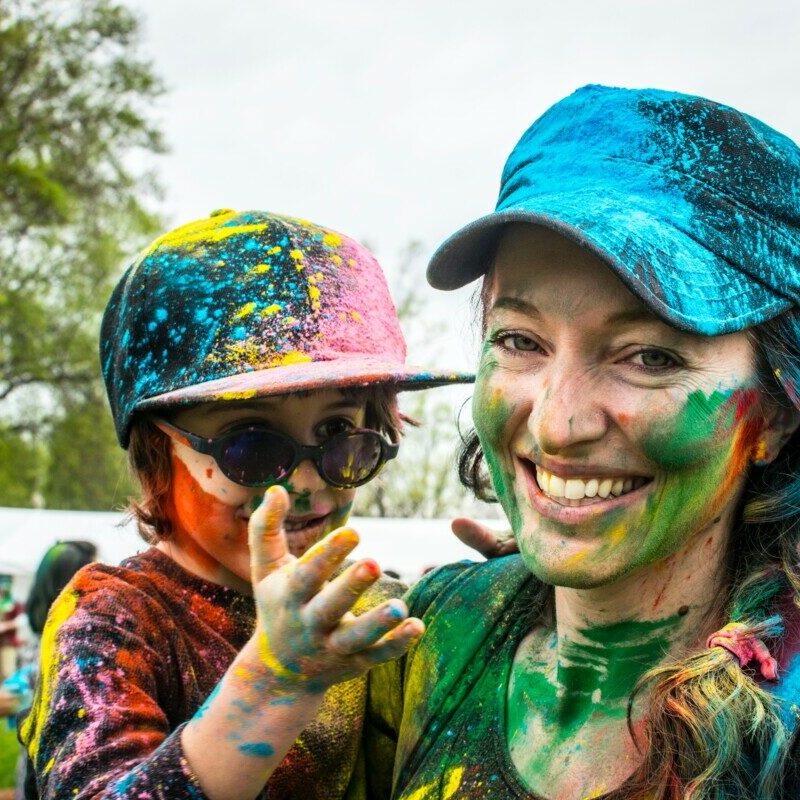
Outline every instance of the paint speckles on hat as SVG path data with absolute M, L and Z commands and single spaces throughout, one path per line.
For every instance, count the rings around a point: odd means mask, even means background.
M 405 365 L 406 346 L 382 270 L 370 252 L 353 240 L 304 220 L 255 211 L 239 213 L 223 209 L 211 217 L 185 225 L 160 237 L 134 262 L 115 289 L 104 316 L 101 338 L 102 365 L 120 441 L 125 443 L 131 415 L 140 408 L 213 399 L 228 400 L 318 387 L 388 381 L 403 384 L 433 385 L 470 378 L 409 370 Z

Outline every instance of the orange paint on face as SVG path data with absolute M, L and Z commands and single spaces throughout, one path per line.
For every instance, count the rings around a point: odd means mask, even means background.
M 245 520 L 235 518 L 234 509 L 204 490 L 191 474 L 182 460 L 173 452 L 171 457 L 173 477 L 166 510 L 173 527 L 175 542 L 193 565 L 193 571 L 203 577 L 214 579 L 219 577 L 221 566 L 220 559 L 211 554 L 223 548 L 232 555 L 236 550 L 247 547 L 246 527 Z

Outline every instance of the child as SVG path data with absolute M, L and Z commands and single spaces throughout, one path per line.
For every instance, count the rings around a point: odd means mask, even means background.
M 375 562 L 363 559 L 334 574 L 358 540 L 352 530 L 335 533 L 323 559 L 314 544 L 346 521 L 357 489 L 397 454 L 402 418 L 396 405 L 396 391 L 470 380 L 469 376 L 416 370 L 405 366 L 405 345 L 381 269 L 372 256 L 356 242 L 308 222 L 264 213 L 222 211 L 160 237 L 126 272 L 111 296 L 101 327 L 101 360 L 117 434 L 141 483 L 142 497 L 131 508 L 152 548 L 114 568 L 97 564 L 82 570 L 54 605 L 42 641 L 42 678 L 20 734 L 32 760 L 41 798 L 171 798 L 233 797 L 216 786 L 262 787 L 270 774 L 263 797 L 354 798 L 388 791 L 389 774 L 371 765 L 381 754 L 381 719 L 364 719 L 369 667 L 399 656 L 422 630 L 418 620 L 407 621 L 399 583 L 382 577 Z M 330 577 L 318 600 L 304 605 L 301 631 L 318 630 L 314 646 L 330 654 L 324 675 L 314 675 L 304 662 L 287 669 L 276 662 L 273 649 L 291 646 L 292 619 L 264 618 L 260 579 L 292 557 L 270 552 L 271 538 L 284 513 L 289 550 L 315 567 L 318 585 L 284 589 L 312 594 Z M 247 524 L 266 488 L 271 487 L 264 534 L 248 547 Z M 308 724 L 285 758 L 268 743 L 272 732 L 293 729 L 299 718 Z M 363 726 L 375 727 L 369 754 L 360 747 Z M 358 616 L 345 615 L 357 593 L 370 586 L 353 609 Z M 302 662 L 306 641 L 292 648 Z

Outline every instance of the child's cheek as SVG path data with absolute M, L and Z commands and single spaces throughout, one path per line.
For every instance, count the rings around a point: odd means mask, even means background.
M 200 454 L 182 444 L 174 442 L 173 459 L 181 462 L 189 474 L 203 491 L 228 506 L 238 507 L 249 501 L 254 491 L 233 482 L 222 473 L 215 461 L 211 456 Z

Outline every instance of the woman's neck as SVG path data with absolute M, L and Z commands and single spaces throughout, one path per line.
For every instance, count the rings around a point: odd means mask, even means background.
M 718 523 L 689 541 L 681 551 L 662 561 L 639 570 L 609 586 L 586 589 L 556 587 L 555 594 L 557 681 L 568 694 L 579 681 L 584 696 L 589 683 L 596 682 L 595 701 L 601 694 L 606 701 L 626 701 L 632 687 L 644 672 L 662 662 L 702 646 L 707 636 L 724 623 L 720 615 L 721 596 L 724 591 L 724 565 L 729 528 Z

